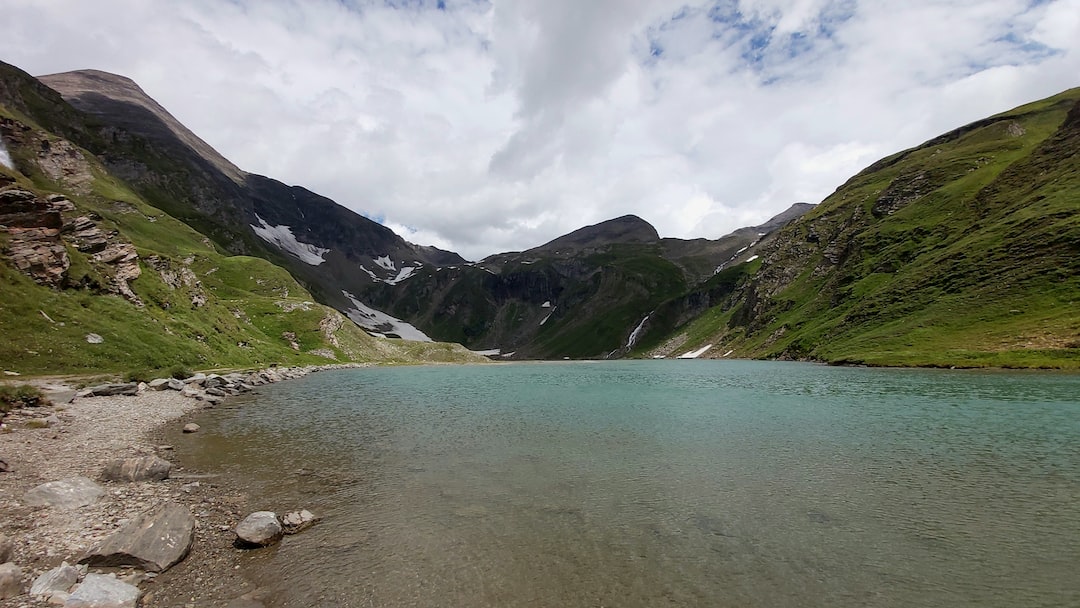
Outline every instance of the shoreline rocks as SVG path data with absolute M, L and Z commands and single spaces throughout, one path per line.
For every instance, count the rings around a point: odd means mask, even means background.
M 244 548 L 263 547 L 279 542 L 284 534 L 284 529 L 276 514 L 270 511 L 258 511 L 248 515 L 236 526 L 235 531 L 238 546 Z
M 326 370 L 365 367 L 360 364 L 338 364 L 223 374 L 196 374 L 184 381 L 164 377 L 147 383 L 102 384 L 78 392 L 39 429 L 24 424 L 0 434 L 0 450 L 16 471 L 0 475 L 0 528 L 13 538 L 0 537 L 0 564 L 5 564 L 7 591 L 28 607 L 49 604 L 75 607 L 138 606 L 144 581 L 155 580 L 144 601 L 154 604 L 199 598 L 207 605 L 234 597 L 253 586 L 239 578 L 235 532 L 248 497 L 233 488 L 183 480 L 217 477 L 182 470 L 152 453 L 170 452 L 159 436 L 169 422 L 253 388 Z M 270 544 L 313 525 L 319 519 L 307 510 L 287 513 L 283 522 L 270 512 L 274 524 L 259 542 Z M 95 573 L 94 568 L 138 568 L 120 578 Z M 22 409 L 11 412 L 17 422 L 41 417 L 41 410 Z M 61 404 L 73 392 L 64 385 L 53 391 L 65 394 Z M 197 561 L 183 568 L 171 568 L 185 559 Z M 86 475 L 99 475 L 103 486 Z M 83 581 L 70 581 L 74 571 Z

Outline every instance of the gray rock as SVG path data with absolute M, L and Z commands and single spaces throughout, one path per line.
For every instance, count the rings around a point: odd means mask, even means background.
M 96 574 L 87 574 L 84 580 L 68 598 L 63 608 L 136 608 L 141 594 L 138 588 L 118 580 L 112 576 Z
M 189 553 L 194 537 L 195 520 L 188 507 L 175 503 L 167 503 L 156 509 L 140 515 L 89 552 L 79 563 L 97 567 L 135 566 L 150 572 L 162 572 L 182 560 Z
M 159 481 L 168 478 L 172 464 L 164 459 L 152 456 L 137 457 L 114 460 L 107 465 L 102 474 L 102 479 L 109 481 Z
M 202 428 L 198 424 L 194 423 L 186 423 L 183 428 L 183 433 L 193 433 L 197 432 Z
M 268 511 L 258 511 L 250 514 L 236 526 L 235 532 L 241 545 L 267 546 L 278 542 L 284 534 L 284 530 L 275 513 Z
M 215 374 L 210 374 L 204 379 L 203 386 L 206 388 L 215 388 L 224 386 L 227 382 L 225 378 L 219 375 Z
M 197 373 L 183 380 L 184 383 L 189 385 L 194 384 L 198 386 L 202 386 L 205 381 L 207 377 L 206 375 L 200 372 L 201 373 Z
M 122 395 L 133 396 L 138 394 L 138 385 L 134 383 L 119 383 L 115 384 L 105 384 L 91 387 L 82 392 L 88 392 L 90 396 L 111 396 Z
M 37 486 L 26 493 L 23 501 L 30 506 L 50 506 L 67 510 L 75 509 L 95 503 L 105 494 L 104 489 L 92 480 L 85 477 L 75 477 L 67 479 L 50 482 Z
M 22 593 L 22 570 L 13 563 L 0 564 L 0 599 L 6 599 L 18 596 Z
M 61 423 L 60 418 L 55 414 L 51 414 L 44 419 L 48 427 L 55 427 Z
M 10 538 L 3 534 L 0 534 L 0 563 L 5 563 L 11 561 L 13 557 L 15 548 L 14 543 Z
M 157 391 L 160 391 L 168 389 L 171 378 L 156 378 L 158 379 L 151 380 L 148 386 L 149 389 Z
M 31 596 L 47 599 L 56 593 L 68 593 L 72 586 L 78 582 L 80 571 L 76 568 L 71 566 L 65 561 L 62 565 L 46 572 L 37 577 L 32 584 L 30 590 Z
M 85 337 L 86 342 L 92 344 L 100 344 L 104 342 L 103 337 L 95 333 L 88 333 Z
M 181 391 L 184 389 L 185 385 L 183 381 L 175 378 L 169 378 L 168 381 L 168 387 L 170 390 Z
M 205 395 L 202 390 L 192 386 L 185 386 L 180 392 L 181 395 L 185 397 L 197 399 L 202 399 Z
M 206 394 L 214 396 L 223 397 L 227 395 L 227 393 L 224 389 L 216 387 L 211 387 L 206 389 Z
M 285 534 L 295 534 L 312 526 L 320 519 L 307 509 L 299 511 L 289 512 L 282 518 L 282 522 Z

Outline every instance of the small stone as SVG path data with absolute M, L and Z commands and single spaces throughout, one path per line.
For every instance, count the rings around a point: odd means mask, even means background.
M 0 563 L 5 563 L 11 561 L 14 554 L 14 550 L 15 548 L 14 543 L 10 538 L 3 534 L 0 534 Z
M 193 433 L 197 432 L 202 428 L 198 424 L 194 423 L 186 423 L 183 428 L 183 433 Z
M 79 570 L 65 561 L 61 565 L 38 576 L 31 585 L 30 594 L 31 596 L 48 598 L 58 592 L 66 594 L 79 580 Z
M 18 596 L 22 593 L 22 570 L 13 563 L 0 564 L 0 599 L 6 599 Z
M 100 344 L 104 342 L 103 337 L 95 333 L 90 333 L 85 336 L 86 342 L 92 344 Z
M 67 479 L 42 484 L 28 491 L 24 497 L 24 501 L 30 506 L 50 506 L 70 510 L 93 504 L 105 494 L 104 489 L 89 478 L 83 477 L 75 477 Z
M 171 463 L 156 456 L 146 456 L 133 458 L 117 459 L 108 464 L 102 474 L 102 479 L 109 481 L 158 481 L 167 479 L 172 467 Z
M 70 596 L 64 604 L 65 608 L 136 608 L 141 594 L 138 588 L 118 580 L 112 576 L 96 574 L 87 574 L 83 581 Z
M 282 518 L 282 522 L 285 534 L 295 534 L 312 526 L 320 519 L 307 509 L 299 511 L 289 512 Z
M 238 543 L 243 546 L 267 546 L 278 542 L 284 534 L 283 528 L 275 513 L 268 511 L 258 511 L 250 514 L 236 526 L 235 532 L 238 538 Z

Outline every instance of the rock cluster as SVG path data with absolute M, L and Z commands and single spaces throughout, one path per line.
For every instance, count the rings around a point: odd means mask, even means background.
M 277 367 L 246 373 L 235 372 L 224 375 L 197 373 L 183 380 L 172 378 L 161 378 L 155 379 L 141 386 L 137 383 L 119 383 L 105 384 L 86 388 L 76 393 L 75 398 L 80 398 L 121 395 L 135 395 L 145 390 L 170 390 L 179 391 L 181 395 L 214 405 L 221 403 L 226 397 L 251 391 L 254 387 L 302 377 L 312 373 L 327 370 L 360 367 L 356 364 L 332 364 L 330 365 L 277 368 Z
M 308 510 L 293 511 L 281 517 L 270 511 L 256 512 L 244 518 L 235 501 L 205 495 L 201 483 L 169 483 L 173 464 L 145 449 L 128 456 L 102 453 L 94 466 L 101 468 L 102 485 L 71 470 L 61 479 L 20 490 L 20 499 L 8 499 L 4 506 L 21 509 L 21 518 L 61 523 L 65 530 L 42 535 L 38 526 L 32 534 L 17 533 L 14 541 L 0 533 L 0 606 L 9 598 L 33 598 L 19 606 L 60 605 L 68 607 L 122 608 L 157 604 L 161 589 L 154 588 L 145 598 L 138 586 L 187 558 L 195 542 L 217 544 L 212 535 L 235 533 L 234 546 L 252 548 L 278 543 L 284 534 L 295 534 L 313 525 L 319 519 Z M 95 422 L 102 420 L 97 404 L 108 404 L 110 413 L 131 399 L 151 397 L 153 390 L 173 393 L 154 397 L 164 403 L 185 402 L 184 392 L 209 403 L 258 386 L 344 365 L 296 368 L 276 368 L 248 373 L 226 374 L 196 374 L 184 380 L 165 378 L 146 383 L 123 383 L 98 385 L 78 393 L 72 400 L 89 399 L 68 410 L 95 412 Z M 75 430 L 72 423 L 81 417 L 66 413 L 56 418 L 54 439 Z M 262 605 L 263 598 L 253 591 L 233 600 L 252 607 Z M 97 568 L 122 568 L 119 574 L 99 574 Z M 157 453 L 167 453 L 173 448 L 162 445 L 156 448 Z M 186 408 L 168 414 L 174 418 L 191 409 Z M 79 564 L 57 563 L 61 556 Z M 107 396 L 98 402 L 92 396 Z

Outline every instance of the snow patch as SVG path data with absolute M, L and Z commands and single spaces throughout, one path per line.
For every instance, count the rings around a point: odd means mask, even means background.
M 552 305 L 550 301 L 546 301 L 540 306 L 543 308 L 551 308 Z
M 413 275 L 421 266 L 419 265 L 414 267 L 408 266 L 402 268 L 394 279 L 384 281 L 392 285 L 395 285 Z
M 709 344 L 697 350 L 688 352 L 678 356 L 677 359 L 695 359 L 701 356 L 707 351 L 712 348 L 713 344 Z
M 354 308 L 347 310 L 346 314 L 351 320 L 364 329 L 381 335 L 394 334 L 406 340 L 432 342 L 432 339 L 410 324 L 364 304 L 348 291 L 341 292 L 352 302 Z
M 285 225 L 271 226 L 260 217 L 255 215 L 260 225 L 249 225 L 258 237 L 291 254 L 309 265 L 318 266 L 325 261 L 323 256 L 331 250 L 310 244 L 299 242 L 293 234 L 291 228 Z
M 386 255 L 377 257 L 373 260 L 377 265 L 389 271 L 396 271 L 396 267 L 393 261 Z
M 543 326 L 557 309 L 557 306 L 556 306 L 550 310 L 552 311 L 540 321 L 539 325 Z
M 758 255 L 754 255 L 746 259 L 745 263 L 748 263 L 753 261 L 759 259 L 759 257 Z
M 497 356 L 501 355 L 501 349 L 496 348 L 496 349 L 479 350 L 471 351 L 472 352 L 479 355 L 484 356 L 490 357 Z

